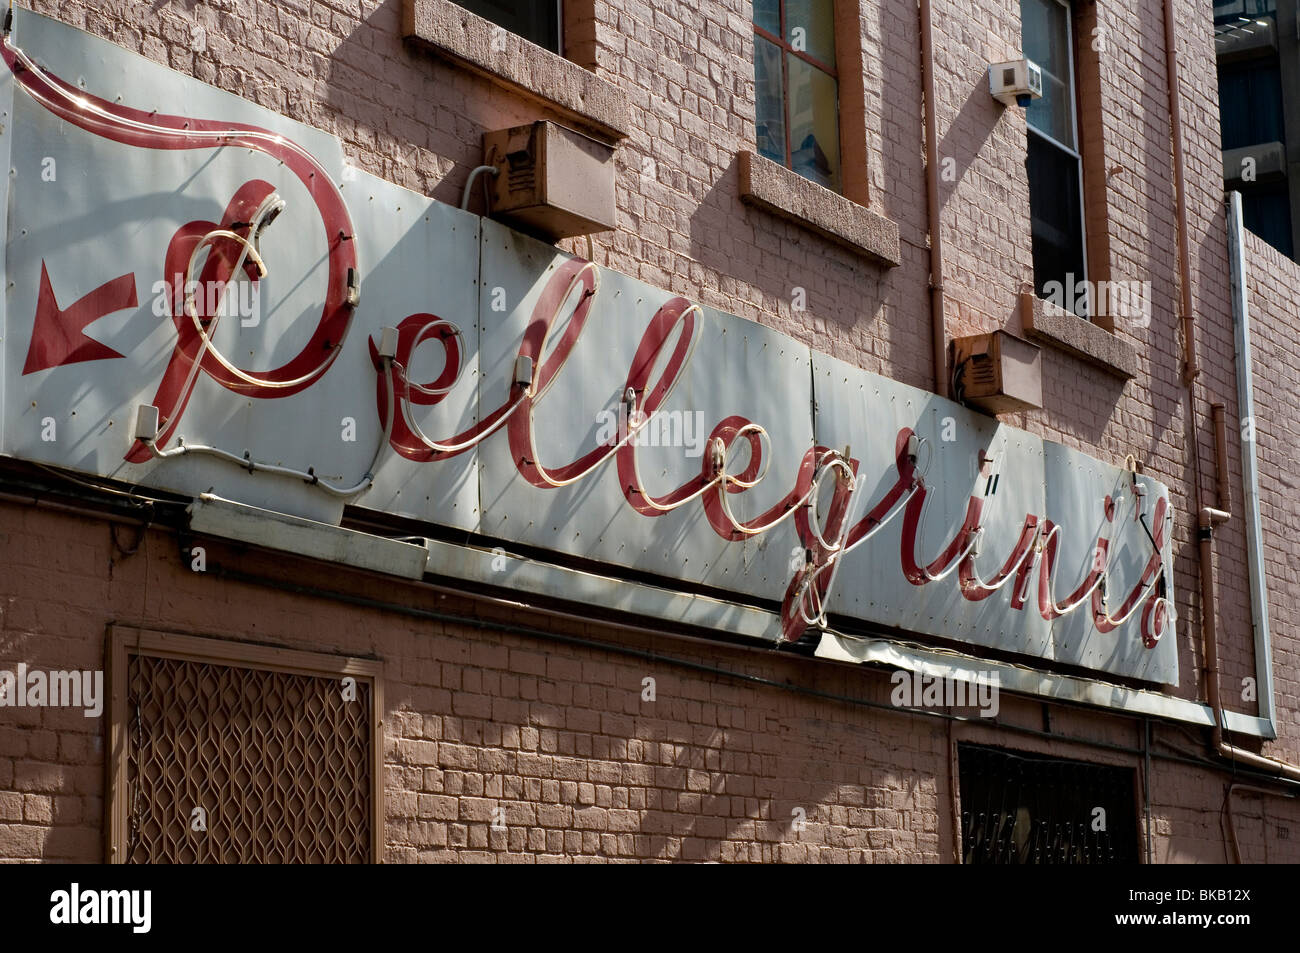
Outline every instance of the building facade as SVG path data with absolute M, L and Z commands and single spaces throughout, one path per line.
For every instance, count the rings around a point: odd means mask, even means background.
M 217 0 L 191 5 L 33 0 L 10 17 L 0 104 L 8 168 L 0 388 L 0 720 L 0 860 L 467 861 L 1275 862 L 1300 860 L 1300 738 L 1297 264 L 1242 225 L 1259 219 L 1226 194 L 1214 7 L 1191 0 L 698 1 Z

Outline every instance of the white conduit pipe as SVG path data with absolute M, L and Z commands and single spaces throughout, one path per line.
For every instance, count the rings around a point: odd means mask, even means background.
M 1264 737 L 1271 740 L 1277 737 L 1271 640 L 1267 586 L 1264 569 L 1260 509 L 1259 473 L 1257 457 L 1255 415 L 1249 311 L 1246 284 L 1247 276 L 1244 243 L 1244 227 L 1240 192 L 1229 192 L 1226 201 L 1227 208 L 1231 298 L 1236 332 L 1236 353 L 1239 411 L 1248 422 L 1252 439 L 1242 439 L 1242 459 L 1249 581 L 1251 598 L 1259 718 L 1266 723 Z

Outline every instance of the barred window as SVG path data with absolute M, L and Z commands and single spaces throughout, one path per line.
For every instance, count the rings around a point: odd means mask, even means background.
M 964 743 L 958 747 L 959 761 L 963 863 L 974 864 L 1137 864 L 1139 841 L 1133 770 L 1019 753 Z

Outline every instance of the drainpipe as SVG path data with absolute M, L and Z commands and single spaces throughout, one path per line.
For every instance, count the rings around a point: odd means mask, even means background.
M 1246 517 L 1246 534 L 1259 717 L 1267 724 L 1266 737 L 1271 740 L 1277 737 L 1270 624 L 1261 527 L 1259 474 L 1257 457 L 1250 320 L 1246 286 L 1246 265 L 1244 245 L 1244 227 L 1240 193 L 1232 192 L 1227 197 L 1229 257 L 1231 297 L 1236 335 L 1236 358 L 1239 408 L 1248 425 L 1251 439 L 1242 441 L 1243 512 Z
M 1200 511 L 1198 537 L 1202 606 L 1202 630 L 1207 700 L 1214 714 L 1215 723 L 1212 730 L 1212 745 L 1218 755 L 1226 759 L 1289 781 L 1300 782 L 1300 768 L 1273 758 L 1265 757 L 1227 743 L 1223 737 L 1224 717 L 1219 693 L 1216 618 L 1216 606 L 1214 595 L 1211 540 L 1214 527 L 1230 518 L 1230 513 L 1204 506 Z
M 1216 526 L 1232 518 L 1228 511 L 1206 506 L 1201 508 L 1197 528 L 1201 582 L 1201 637 L 1205 659 L 1205 698 L 1214 713 L 1213 750 L 1224 759 L 1291 781 L 1300 781 L 1300 767 L 1231 745 L 1223 739 L 1223 708 L 1218 689 L 1218 639 L 1214 593 L 1213 537 Z M 1269 635 L 1269 605 L 1264 576 L 1264 555 L 1260 531 L 1260 482 L 1253 438 L 1243 442 L 1242 467 L 1245 490 L 1245 508 L 1252 619 L 1255 623 L 1256 686 L 1261 719 L 1268 723 L 1270 737 L 1278 737 L 1273 704 L 1273 655 Z M 1236 326 L 1236 372 L 1240 405 L 1249 419 L 1255 418 L 1255 384 L 1251 372 L 1251 317 L 1245 292 L 1245 250 L 1241 195 L 1230 191 L 1227 202 L 1232 311 Z M 1192 421 L 1190 428 L 1195 438 L 1196 384 L 1190 380 L 1187 384 Z M 1194 440 L 1191 445 L 1196 458 L 1196 500 L 1201 500 L 1200 457 Z
M 1176 57 L 1174 0 L 1163 0 L 1167 79 L 1169 86 L 1171 134 L 1179 254 L 1178 259 L 1184 342 L 1184 383 L 1188 391 L 1188 444 L 1194 456 L 1195 501 L 1202 502 L 1195 382 L 1200 370 L 1197 364 L 1190 273 L 1189 233 L 1187 218 L 1178 71 Z M 1223 737 L 1224 716 L 1219 695 L 1216 619 L 1217 609 L 1214 596 L 1212 536 L 1214 527 L 1231 517 L 1226 510 L 1202 506 L 1197 517 L 1202 611 L 1202 632 L 1207 700 L 1214 714 L 1212 747 L 1219 756 L 1290 781 L 1300 781 L 1300 768 L 1226 743 Z M 1272 737 L 1277 737 L 1272 708 L 1271 649 L 1268 642 L 1266 602 L 1263 597 L 1262 554 L 1259 538 L 1258 488 L 1253 442 L 1249 442 L 1246 467 L 1249 556 L 1252 572 L 1252 604 L 1255 622 L 1255 644 L 1261 714 L 1271 727 Z M 1233 305 L 1237 320 L 1238 381 L 1244 411 L 1253 416 L 1253 392 L 1250 385 L 1248 315 L 1245 305 L 1244 255 L 1241 234 L 1240 196 L 1235 194 L 1229 200 Z
M 931 0 L 919 0 L 923 91 L 925 118 L 925 150 L 927 211 L 930 240 L 930 281 L 931 329 L 935 392 L 942 397 L 949 397 L 949 383 L 943 274 L 943 258 L 939 195 L 937 109 Z
M 1163 6 L 1167 80 L 1169 88 L 1169 100 L 1178 246 L 1178 266 L 1180 290 L 1180 308 L 1183 327 L 1184 359 L 1184 384 L 1189 386 L 1200 372 L 1196 354 L 1194 321 L 1192 300 L 1189 237 L 1178 73 L 1176 55 L 1176 21 L 1173 0 L 1164 0 Z
M 1277 795 L 1278 792 L 1246 784 L 1233 782 L 1229 784 L 1225 792 L 1225 798 L 1224 813 L 1226 813 L 1231 844 L 1235 863 L 1239 864 L 1243 863 L 1236 833 L 1232 804 L 1232 796 L 1234 792 L 1239 791 L 1263 796 L 1272 795 Z

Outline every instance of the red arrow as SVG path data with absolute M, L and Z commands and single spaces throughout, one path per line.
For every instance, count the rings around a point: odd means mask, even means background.
M 45 263 L 43 262 L 32 336 L 22 375 L 55 367 L 81 362 L 125 357 L 118 352 L 86 336 L 83 331 L 90 323 L 115 312 L 137 306 L 134 274 L 126 274 L 103 284 L 65 309 L 59 309 L 48 275 Z

